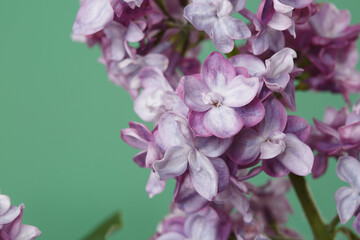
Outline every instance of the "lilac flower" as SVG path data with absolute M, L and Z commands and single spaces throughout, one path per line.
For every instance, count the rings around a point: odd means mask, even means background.
M 129 122 L 130 128 L 124 129 L 121 130 L 121 139 L 129 145 L 133 147 L 142 151 L 135 155 L 133 159 L 140 167 L 145 168 L 151 168 L 154 161 L 163 158 L 163 152 L 159 148 L 154 138 L 152 133 L 148 130 L 146 126 L 142 124 L 133 122 Z M 151 172 L 146 187 L 146 191 L 149 195 L 150 198 L 157 194 L 161 193 L 164 190 L 166 182 L 158 179 L 153 172 Z
M 359 174 L 360 170 L 360 165 L 359 161 L 352 157 L 349 156 L 339 157 L 338 164 L 336 170 L 338 177 L 343 181 L 349 183 L 351 187 L 342 187 L 336 191 L 335 196 L 336 203 L 337 205 L 337 209 L 341 223 L 345 224 L 345 223 L 349 221 L 352 216 L 357 215 L 355 220 L 353 226 L 358 233 L 360 233 L 360 216 L 359 212 L 360 200 L 360 178 Z
M 182 240 L 186 239 L 191 240 L 205 239 L 210 240 L 227 240 L 230 234 L 230 224 L 227 218 L 212 208 L 208 207 L 187 216 L 186 220 L 184 224 L 184 233 L 180 233 L 175 231 L 166 233 L 155 239 L 158 240 Z
M 152 67 L 144 67 L 139 74 L 139 78 L 141 82 L 143 89 L 141 93 L 135 101 L 134 106 L 135 112 L 145 121 L 154 121 L 158 120 L 163 113 L 171 111 L 176 112 L 184 116 L 186 116 L 188 112 L 188 109 L 181 100 L 177 93 L 174 91 L 163 74 L 159 69 Z
M 285 39 L 282 31 L 288 30 L 294 37 L 296 36 L 295 29 L 295 21 L 297 21 L 299 17 L 295 13 L 293 17 L 293 12 L 300 11 L 310 5 L 314 0 L 299 1 L 285 0 L 262 0 L 257 11 L 257 15 L 256 19 L 252 13 L 247 13 L 246 17 L 252 21 L 258 33 L 252 37 L 247 42 L 247 46 L 249 51 L 256 55 L 260 55 L 269 49 L 276 52 L 285 47 Z M 307 15 L 311 15 L 311 11 L 309 10 Z M 301 17 L 302 13 L 297 13 Z
M 200 195 L 206 199 L 211 200 L 216 196 L 218 189 L 219 177 L 222 177 L 218 173 L 214 163 L 212 162 L 216 161 L 223 162 L 222 158 L 217 158 L 225 152 L 231 143 L 233 139 L 220 139 L 215 137 L 203 138 L 199 137 L 195 138 L 191 130 L 188 125 L 187 119 L 181 116 L 171 112 L 168 112 L 163 114 L 158 123 L 158 134 L 163 146 L 165 149 L 164 157 L 160 160 L 154 162 L 153 167 L 155 171 L 158 175 L 160 180 L 165 180 L 182 175 L 188 168 L 192 184 L 195 189 Z
M 39 229 L 33 226 L 22 224 L 23 209 L 26 207 L 22 204 L 18 207 L 11 205 L 10 198 L 6 195 L 0 195 L 0 239 L 9 240 L 33 240 L 41 235 Z
M 278 230 L 292 239 L 298 239 L 299 235 L 291 230 L 286 228 L 285 225 L 288 220 L 288 213 L 292 214 L 293 212 L 289 203 L 286 197 L 286 193 L 291 189 L 291 183 L 286 179 L 280 179 L 273 181 L 268 181 L 265 185 L 258 187 L 252 187 L 248 189 L 253 193 L 250 199 L 250 205 L 256 219 L 261 222 L 264 227 L 264 231 L 267 235 L 271 236 L 275 236 L 278 234 L 273 231 L 273 224 L 277 224 Z
M 130 8 L 134 9 L 136 7 L 140 7 L 143 2 L 143 0 L 124 0 L 124 2 L 126 2 L 129 6 Z
M 103 29 L 107 24 L 113 20 L 114 15 L 114 11 L 108 0 L 84 0 L 81 2 L 81 6 L 77 14 L 75 22 L 73 26 L 73 33 L 79 35 L 90 35 L 95 33 Z
M 331 156 L 339 157 L 345 154 L 358 158 L 360 140 L 359 136 L 360 122 L 360 104 L 358 101 L 353 107 L 353 112 L 349 113 L 348 109 L 345 107 L 338 111 L 333 108 L 327 108 L 325 114 L 323 122 L 314 119 L 314 125 L 311 130 L 311 136 L 309 139 L 309 145 L 319 153 L 316 156 L 312 172 L 315 178 L 322 176 L 326 171 L 328 163 L 328 158 Z
M 334 4 L 329 3 L 321 4 L 319 12 L 312 17 L 310 21 L 312 25 L 315 30 L 321 37 L 329 39 L 333 39 L 343 37 L 351 32 L 352 28 L 349 27 L 350 23 L 350 12 L 347 10 L 338 10 Z
M 241 10 L 245 7 L 246 0 L 217 0 L 213 1 L 205 0 L 196 0 L 184 8 L 184 17 L 193 24 L 196 29 L 206 32 L 213 41 L 216 48 L 222 52 L 226 53 L 231 52 L 234 47 L 234 40 L 239 39 L 246 39 L 250 37 L 251 33 L 246 24 L 241 21 L 230 16 L 232 14 Z
M 259 81 L 256 77 L 248 78 L 243 75 L 236 76 L 235 68 L 219 52 L 213 52 L 205 60 L 201 70 L 201 75 L 185 76 L 182 80 L 182 82 L 178 88 L 179 94 L 191 111 L 189 118 L 190 124 L 198 136 L 209 136 L 214 135 L 220 138 L 228 138 L 233 136 L 240 131 L 246 122 L 245 118 L 250 117 L 257 118 L 252 120 L 254 125 L 262 119 L 262 113 L 255 116 L 247 116 L 240 107 L 244 107 L 254 99 L 259 89 Z M 253 104 L 254 112 L 261 112 L 262 108 L 261 104 L 257 103 Z
M 297 56 L 296 52 L 290 48 L 284 48 L 265 61 L 265 63 L 260 59 L 253 55 L 247 54 L 240 54 L 233 57 L 230 60 L 234 67 L 242 67 L 247 69 L 250 75 L 257 77 L 263 80 L 267 88 L 275 92 L 280 92 L 284 91 L 290 80 L 290 75 L 294 69 L 294 63 L 293 58 L 296 58 Z
M 139 89 L 142 87 L 140 77 L 139 79 L 139 74 L 142 69 L 147 66 L 157 67 L 156 68 L 163 72 L 167 69 L 169 62 L 166 56 L 156 53 L 150 53 L 145 56 L 135 55 L 124 59 L 120 61 L 110 61 L 107 65 L 107 69 L 110 80 L 116 84 L 121 86 L 125 88 L 130 94 L 135 99 L 138 95 Z
M 264 103 L 266 112 L 264 119 L 256 127 L 244 129 L 234 138 L 234 142 L 228 151 L 228 155 L 232 160 L 241 165 L 246 166 L 256 164 L 257 160 L 261 158 L 263 166 L 265 172 L 272 176 L 277 177 L 287 175 L 290 171 L 298 175 L 303 176 L 308 175 L 311 171 L 314 159 L 311 149 L 303 142 L 307 139 L 309 132 L 309 127 L 306 121 L 299 117 L 293 116 L 288 119 L 286 111 L 279 101 L 274 98 L 271 98 Z

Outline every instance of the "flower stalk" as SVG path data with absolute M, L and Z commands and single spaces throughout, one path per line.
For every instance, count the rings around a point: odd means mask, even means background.
M 329 231 L 323 219 L 313 198 L 310 190 L 308 186 L 304 177 L 298 176 L 294 174 L 290 174 L 289 177 L 292 184 L 294 188 L 310 226 L 314 236 L 315 240 L 330 240 L 334 239 L 334 234 Z

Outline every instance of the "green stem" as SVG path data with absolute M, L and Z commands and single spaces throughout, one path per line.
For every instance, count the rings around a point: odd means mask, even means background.
M 335 229 L 337 225 L 340 221 L 339 217 L 337 214 L 328 225 L 328 229 L 330 232 L 334 232 Z
M 336 230 L 335 234 L 340 233 L 338 232 L 342 232 L 349 240 L 360 240 L 360 238 L 353 232 L 349 229 L 345 227 L 340 227 Z
M 333 233 L 329 232 L 314 201 L 311 193 L 306 183 L 305 178 L 290 173 L 289 177 L 297 195 L 300 202 L 305 213 L 307 219 L 309 223 L 314 236 L 316 240 L 333 240 L 334 238 Z

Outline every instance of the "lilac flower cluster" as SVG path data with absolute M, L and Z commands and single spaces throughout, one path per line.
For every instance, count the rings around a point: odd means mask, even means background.
M 6 195 L 0 194 L 0 239 L 7 240 L 32 240 L 37 238 L 41 233 L 38 228 L 28 225 L 22 223 L 23 211 L 25 207 L 23 203 L 18 206 L 19 207 L 11 205 L 10 198 Z
M 143 121 L 155 123 L 151 131 L 143 123 L 129 122 L 129 128 L 121 130 L 121 137 L 129 145 L 141 151 L 133 159 L 140 167 L 150 169 L 150 176 L 145 189 L 151 197 L 162 192 L 168 179 L 176 179 L 176 186 L 170 214 L 163 220 L 152 239 L 168 240 L 185 239 L 239 239 L 301 238 L 296 232 L 286 227 L 287 215 L 292 210 L 285 196 L 291 185 L 285 180 L 269 181 L 265 186 L 255 187 L 248 180 L 263 172 L 272 177 L 279 178 L 291 174 L 306 176 L 312 172 L 315 178 L 324 174 L 329 156 L 340 157 L 338 170 L 339 178 L 352 184 L 351 190 L 339 190 L 336 195 L 340 219 L 344 223 L 353 215 L 358 215 L 360 185 L 353 165 L 359 164 L 360 104 L 355 105 L 351 114 L 345 108 L 338 112 L 329 107 L 324 122 L 316 120 L 312 129 L 304 118 L 287 114 L 286 108 L 296 112 L 295 90 L 327 90 L 343 94 L 347 100 L 350 93 L 360 91 L 360 74 L 354 69 L 358 58 L 355 42 L 360 32 L 360 25 L 349 26 L 350 17 L 347 11 L 340 11 L 328 3 L 316 4 L 311 0 L 262 0 L 255 15 L 246 8 L 246 0 L 194 0 L 190 2 L 182 0 L 167 1 L 159 0 L 82 0 L 73 28 L 73 39 L 84 42 L 91 46 L 98 44 L 103 52 L 100 60 L 106 67 L 110 80 L 126 89 L 134 100 L 134 110 Z M 209 54 L 202 64 L 197 60 L 200 43 L 209 37 L 219 51 Z M 238 47 L 233 41 L 245 38 L 246 45 Z M 250 20 L 248 24 L 236 18 L 238 13 Z M 354 228 L 360 231 L 358 216 Z M 317 151 L 315 162 L 313 150 Z

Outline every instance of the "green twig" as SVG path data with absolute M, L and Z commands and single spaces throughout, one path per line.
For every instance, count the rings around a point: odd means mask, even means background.
M 327 228 L 328 226 L 328 231 L 333 232 L 334 232 L 335 229 L 337 225 L 340 221 L 339 217 L 337 214 L 328 225 Z
M 289 177 L 297 195 L 308 221 L 314 236 L 316 240 L 333 240 L 334 234 L 328 231 L 328 229 L 324 222 L 318 209 L 314 201 L 311 193 L 306 183 L 305 178 L 290 173 Z
M 172 16 L 169 13 L 166 8 L 165 4 L 163 0 L 155 0 L 155 2 L 160 9 L 170 20 L 174 20 Z

